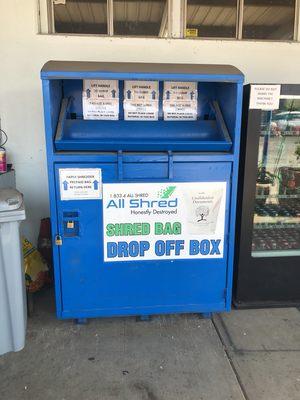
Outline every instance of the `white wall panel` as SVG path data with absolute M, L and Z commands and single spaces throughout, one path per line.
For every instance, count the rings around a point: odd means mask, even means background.
M 182 63 L 212 63 L 233 64 L 245 73 L 247 82 L 270 82 L 300 83 L 300 43 L 258 42 L 242 41 L 159 39 L 94 37 L 90 36 L 37 35 L 37 9 L 35 0 L 16 0 L 12 1 L 0 0 L 0 29 L 1 51 L 0 74 L 0 115 L 3 127 L 9 135 L 9 141 L 7 146 L 8 158 L 16 167 L 18 187 L 24 192 L 28 218 L 24 228 L 29 239 L 36 239 L 39 219 L 48 215 L 48 202 L 41 84 L 39 75 L 42 65 L 50 59 L 66 60 L 116 61 Z

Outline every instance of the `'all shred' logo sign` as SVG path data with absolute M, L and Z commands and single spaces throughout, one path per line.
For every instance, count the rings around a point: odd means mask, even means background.
M 138 183 L 103 184 L 103 191 L 104 257 L 105 262 L 172 259 L 222 258 L 224 249 L 225 209 L 226 201 L 226 182 L 178 182 L 167 185 L 161 182 L 147 183 Z

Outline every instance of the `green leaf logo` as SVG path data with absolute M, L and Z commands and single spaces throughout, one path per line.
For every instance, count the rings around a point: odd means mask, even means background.
M 174 192 L 176 188 L 176 186 L 168 186 L 167 188 L 163 189 L 162 189 L 158 192 L 158 196 L 162 199 L 168 199 Z

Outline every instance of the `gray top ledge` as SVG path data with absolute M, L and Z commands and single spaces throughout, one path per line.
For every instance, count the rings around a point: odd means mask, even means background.
M 96 62 L 61 61 L 60 61 L 48 61 L 43 67 L 41 71 L 41 78 L 63 78 L 67 77 L 71 78 L 82 77 L 83 74 L 95 74 L 99 73 L 110 74 L 130 74 L 134 73 L 138 75 L 140 74 L 167 75 L 179 75 L 204 75 L 208 77 L 218 76 L 223 78 L 227 77 L 230 80 L 243 80 L 244 75 L 240 70 L 235 67 L 230 65 L 208 64 L 181 64 L 159 63 L 146 63 Z

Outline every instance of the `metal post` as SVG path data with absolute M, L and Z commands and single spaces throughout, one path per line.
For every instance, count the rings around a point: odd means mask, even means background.
M 113 4 L 113 0 L 107 0 L 107 32 L 109 36 L 113 36 L 114 34 L 114 20 L 113 13 L 114 15 Z
M 185 18 L 186 0 L 170 0 L 170 21 L 169 25 L 170 29 L 170 37 L 175 38 L 183 38 L 184 36 Z
M 294 40 L 296 41 L 300 41 L 300 0 L 295 0 L 295 11 L 294 28 Z
M 55 33 L 54 14 L 53 4 L 53 0 L 37 0 L 38 18 L 39 19 L 38 24 L 38 33 L 44 34 L 48 34 Z
M 158 37 L 165 37 L 169 36 L 169 30 L 170 32 L 169 25 L 169 19 L 170 21 L 169 14 L 169 9 L 170 1 L 168 0 L 166 0 L 165 3 L 162 19 Z
M 236 38 L 239 40 L 241 40 L 243 36 L 243 25 L 244 7 L 244 0 L 237 0 L 237 9 L 236 28 Z

